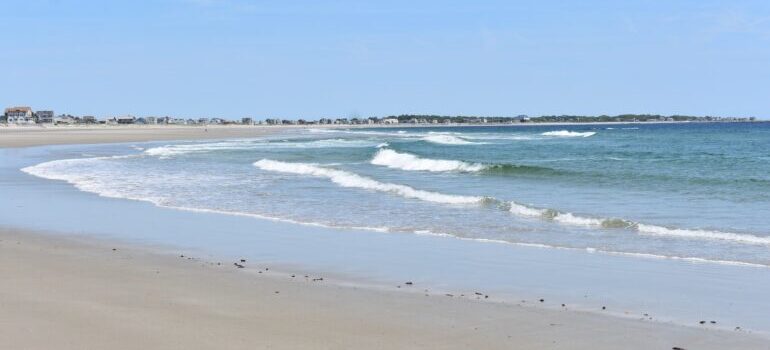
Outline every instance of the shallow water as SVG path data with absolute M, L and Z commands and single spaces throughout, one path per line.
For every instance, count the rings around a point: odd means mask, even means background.
M 445 195 L 450 199 L 476 197 L 487 180 L 518 182 L 507 176 L 475 175 L 487 169 L 468 168 L 457 174 L 454 170 L 408 170 L 370 163 L 382 149 L 413 154 L 423 159 L 444 159 L 384 145 L 380 137 L 351 140 L 346 136 L 317 136 L 327 131 L 296 135 L 277 135 L 271 140 L 61 146 L 0 150 L 0 225 L 116 239 L 159 246 L 214 259 L 248 258 L 249 264 L 287 267 L 296 271 L 339 275 L 345 282 L 393 288 L 409 279 L 416 288 L 457 294 L 482 291 L 494 302 L 533 303 L 558 308 L 565 302 L 569 308 L 636 318 L 651 316 L 656 321 L 668 321 L 698 327 L 698 320 L 718 320 L 716 327 L 770 332 L 770 301 L 770 268 L 760 264 L 717 263 L 699 259 L 666 258 L 649 254 L 608 253 L 600 249 L 564 249 L 542 244 L 506 243 L 502 240 L 437 234 L 417 228 L 415 223 L 440 218 L 450 224 L 471 219 L 467 212 L 477 213 L 478 226 L 496 228 L 500 223 L 482 220 L 488 215 L 522 222 L 533 227 L 553 225 L 555 233 L 585 232 L 601 238 L 604 231 L 636 237 L 632 232 L 568 225 L 533 215 L 509 214 L 500 194 L 482 194 L 481 203 L 448 204 Z M 337 229 L 264 219 L 227 208 L 242 205 L 250 186 L 263 180 L 259 191 L 267 195 L 249 197 L 249 207 L 291 210 L 292 205 L 326 203 L 322 206 L 296 208 L 330 222 L 337 217 L 360 220 L 369 229 Z M 19 170 L 37 165 L 71 171 L 66 181 L 51 181 Z M 413 218 L 414 230 L 378 229 L 378 220 Z M 316 163 L 309 160 L 319 152 L 338 158 L 357 152 L 365 161 Z M 447 159 L 449 163 L 426 162 L 427 166 L 451 167 L 460 164 L 491 164 L 483 159 Z M 350 191 L 372 200 L 337 213 Z M 441 185 L 465 177 L 478 183 L 439 192 Z M 181 146 L 201 153 L 152 154 Z M 404 138 L 422 138 L 428 131 L 391 132 Z M 189 210 L 218 198 L 222 205 L 204 210 Z M 270 152 L 282 157 L 260 158 L 245 155 L 254 152 Z M 274 159 L 260 166 L 277 165 L 280 169 L 261 169 L 253 164 L 263 159 Z M 445 211 L 403 213 L 405 209 L 437 208 Z M 547 206 L 530 206 L 520 210 L 534 214 Z M 421 142 L 392 138 L 385 140 L 390 144 Z M 230 198 L 199 189 L 226 190 Z M 153 164 L 148 172 L 135 172 L 134 167 Z M 189 209 L 179 210 L 161 206 L 180 206 L 182 199 Z M 292 198 L 288 193 L 304 190 L 304 197 Z M 346 145 L 350 150 L 327 147 L 329 143 Z M 482 135 L 489 140 L 493 137 L 508 139 L 511 135 Z M 212 171 L 212 158 L 223 171 Z M 574 136 L 589 139 L 602 135 L 600 130 L 591 136 Z M 126 192 L 141 200 L 124 200 Z M 382 207 L 400 210 L 390 215 Z M 522 129 L 535 135 L 546 131 Z M 486 187 L 490 192 L 510 189 Z M 419 175 L 432 179 L 418 183 Z M 227 179 L 241 179 L 239 183 L 226 183 Z M 281 143 L 280 148 L 262 143 Z M 304 154 L 296 149 L 313 149 Z M 384 132 L 380 130 L 351 132 Z
M 531 126 L 309 130 L 274 135 L 267 139 L 168 143 L 145 149 L 117 148 L 96 158 L 86 154 L 25 168 L 26 172 L 45 178 L 65 180 L 83 190 L 111 197 L 144 200 L 163 206 L 244 214 L 333 227 L 360 228 L 380 231 L 444 235 L 504 243 L 529 244 L 627 254 L 640 254 L 732 264 L 770 265 L 770 123 L 695 123 L 687 124 L 556 126 Z

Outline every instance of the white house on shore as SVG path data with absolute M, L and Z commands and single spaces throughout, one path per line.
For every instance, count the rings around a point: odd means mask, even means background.
M 59 125 L 64 124 L 69 125 L 78 123 L 74 116 L 69 115 L 65 115 L 63 114 L 53 118 L 53 121 L 54 125 Z
M 396 118 L 384 118 L 386 119 L 382 119 L 382 124 L 399 124 L 399 120 Z
M 12 124 L 34 124 L 35 122 L 34 115 L 31 108 L 23 106 L 21 107 L 13 107 L 5 108 L 4 115 L 6 123 Z

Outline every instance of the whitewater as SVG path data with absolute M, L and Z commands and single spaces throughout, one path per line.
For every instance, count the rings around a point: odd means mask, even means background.
M 65 181 L 77 189 L 107 197 L 147 201 L 159 206 L 272 219 L 299 224 L 421 234 L 440 232 L 442 237 L 631 255 L 764 266 L 770 266 L 770 219 L 763 215 L 770 202 L 766 186 L 769 172 L 760 146 L 767 142 L 767 127 L 675 125 L 619 127 L 512 127 L 353 129 L 291 132 L 260 139 L 159 143 L 127 147 L 112 155 L 54 160 L 23 168 L 23 172 L 45 179 Z M 713 142 L 705 143 L 692 135 L 706 135 Z

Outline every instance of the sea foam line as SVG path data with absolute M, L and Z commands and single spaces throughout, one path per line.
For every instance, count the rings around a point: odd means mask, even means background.
M 485 201 L 485 197 L 454 195 L 415 189 L 409 186 L 382 182 L 350 172 L 322 167 L 311 164 L 303 163 L 294 163 L 284 162 L 267 159 L 262 159 L 252 164 L 257 168 L 268 171 L 306 175 L 317 177 L 327 178 L 339 186 L 351 188 L 358 188 L 396 194 L 406 198 L 418 199 L 429 202 L 449 204 L 480 204 Z
M 520 216 L 548 220 L 567 225 L 611 229 L 630 229 L 641 235 L 692 239 L 703 240 L 732 242 L 755 245 L 770 245 L 770 237 L 747 234 L 697 229 L 670 228 L 656 225 L 645 224 L 618 218 L 602 218 L 582 216 L 567 212 L 561 212 L 550 209 L 536 208 L 514 202 L 508 202 L 508 209 L 512 214 Z
M 407 153 L 400 153 L 391 149 L 381 148 L 374 156 L 370 163 L 374 165 L 379 165 L 391 168 L 412 171 L 419 171 L 442 172 L 452 171 L 471 172 L 476 172 L 486 169 L 485 165 L 477 163 L 471 163 L 454 160 L 448 160 L 421 158 L 415 155 Z
M 360 188 L 396 194 L 406 198 L 412 198 L 431 202 L 449 204 L 495 204 L 515 215 L 552 221 L 566 225 L 606 229 L 631 229 L 642 235 L 653 235 L 715 241 L 724 241 L 757 245 L 770 245 L 770 237 L 762 237 L 753 235 L 713 231 L 680 229 L 671 229 L 660 226 L 640 224 L 632 221 L 616 218 L 602 218 L 582 216 L 567 212 L 532 207 L 514 202 L 504 202 L 494 198 L 477 196 L 451 195 L 415 189 L 409 186 L 380 182 L 373 179 L 345 171 L 326 168 L 304 163 L 292 163 L 263 159 L 253 164 L 263 170 L 314 176 L 328 178 L 333 182 L 343 187 Z
M 227 141 L 207 143 L 183 144 L 168 145 L 146 149 L 144 154 L 161 158 L 169 158 L 175 156 L 187 154 L 234 150 L 244 150 L 270 148 L 337 148 L 376 147 L 379 143 L 368 140 L 355 140 L 334 138 L 336 139 L 325 139 L 302 141 L 256 141 L 252 140 L 236 141 Z
M 433 143 L 447 145 L 468 145 L 481 144 L 483 143 L 469 141 L 463 138 L 451 135 L 441 134 L 431 134 L 433 135 L 428 135 L 422 138 L 422 140 Z
M 655 225 L 643 224 L 621 219 L 609 219 L 583 216 L 547 209 L 538 208 L 513 202 L 505 202 L 489 197 L 452 195 L 415 189 L 408 186 L 384 183 L 349 172 L 310 165 L 263 160 L 253 164 L 263 169 L 328 178 L 340 186 L 366 189 L 397 194 L 407 198 L 413 198 L 437 203 L 454 204 L 479 204 L 496 205 L 517 216 L 541 219 L 568 225 L 598 228 L 631 229 L 641 235 L 738 243 L 745 244 L 770 246 L 770 237 L 741 233 L 724 232 L 713 230 L 671 228 Z M 64 172 L 59 168 L 77 168 L 92 167 L 95 162 L 127 158 L 141 157 L 141 155 L 123 155 L 117 156 L 55 160 L 23 168 L 22 171 L 41 178 L 66 181 L 82 191 L 94 193 L 104 197 L 121 198 L 148 201 L 160 206 L 168 207 L 164 199 L 145 195 L 140 196 L 124 193 L 111 187 L 110 184 L 96 181 L 101 177 L 99 173 Z
M 22 171 L 31 175 L 45 179 L 65 181 L 81 191 L 95 194 L 102 197 L 133 200 L 151 203 L 157 207 L 201 213 L 208 213 L 251 218 L 323 228 L 361 230 L 379 232 L 389 232 L 390 228 L 386 227 L 349 226 L 340 226 L 315 222 L 300 221 L 292 219 L 269 216 L 260 214 L 216 209 L 191 207 L 168 204 L 164 198 L 133 195 L 123 192 L 109 189 L 109 184 L 95 180 L 93 176 L 84 175 L 64 174 L 54 170 L 57 166 L 66 165 L 72 165 L 85 166 L 96 161 L 137 157 L 137 155 L 127 155 L 125 156 L 114 156 L 56 160 L 42 163 L 20 169 Z
M 550 131 L 541 133 L 541 135 L 545 136 L 564 137 L 588 137 L 592 136 L 596 134 L 596 132 L 579 132 L 564 130 L 560 130 L 556 131 Z

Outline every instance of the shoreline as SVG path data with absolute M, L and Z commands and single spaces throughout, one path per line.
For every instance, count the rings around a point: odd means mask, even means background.
M 629 342 L 622 336 L 629 336 L 634 347 L 641 349 L 652 348 L 670 348 L 677 346 L 685 348 L 713 349 L 730 347 L 768 349 L 770 344 L 764 333 L 748 334 L 747 330 L 733 331 L 709 326 L 701 328 L 693 325 L 684 326 L 663 321 L 642 321 L 607 313 L 588 312 L 572 309 L 568 311 L 538 306 L 521 308 L 513 303 L 501 303 L 496 300 L 480 301 L 457 298 L 447 298 L 442 294 L 432 294 L 426 297 L 421 293 L 406 293 L 402 290 L 396 291 L 336 284 L 331 285 L 335 278 L 326 280 L 320 293 L 317 285 L 301 286 L 309 290 L 292 292 L 297 297 L 279 310 L 270 309 L 279 320 L 287 307 L 294 311 L 295 318 L 282 324 L 266 325 L 258 322 L 270 322 L 274 320 L 252 319 L 248 318 L 273 306 L 273 299 L 266 299 L 270 305 L 258 304 L 246 296 L 265 292 L 267 296 L 277 288 L 296 289 L 297 283 L 286 286 L 280 281 L 273 281 L 263 284 L 266 273 L 258 275 L 249 269 L 239 270 L 232 265 L 233 261 L 228 261 L 225 265 L 231 270 L 219 271 L 209 271 L 212 266 L 196 257 L 181 259 L 172 253 L 162 254 L 145 246 L 125 244 L 122 240 L 98 237 L 95 241 L 73 238 L 71 232 L 94 233 L 98 231 L 76 229 L 58 226 L 64 233 L 64 238 L 25 229 L 5 229 L 0 226 L 0 252 L 0 260 L 10 268 L 4 271 L 15 281 L 23 278 L 12 274 L 16 269 L 21 271 L 29 267 L 13 265 L 43 258 L 49 264 L 25 273 L 39 276 L 38 284 L 26 285 L 23 290 L 47 290 L 45 279 L 54 279 L 58 277 L 43 275 L 47 273 L 55 274 L 58 263 L 70 264 L 68 258 L 81 255 L 85 266 L 79 266 L 73 271 L 83 271 L 86 276 L 91 273 L 89 265 L 113 269 L 99 272 L 112 283 L 118 283 L 119 287 L 104 291 L 104 295 L 89 295 L 90 291 L 77 290 L 73 297 L 77 304 L 88 304 L 91 299 L 108 299 L 112 293 L 123 293 L 120 289 L 134 290 L 136 295 L 147 295 L 143 288 L 150 288 L 155 293 L 177 291 L 181 288 L 192 288 L 191 293 L 196 293 L 195 310 L 171 307 L 156 312 L 152 310 L 150 319 L 159 318 L 158 322 L 163 322 L 176 317 L 180 314 L 189 315 L 196 311 L 205 311 L 207 315 L 217 315 L 226 307 L 215 303 L 205 304 L 212 299 L 228 299 L 241 305 L 250 304 L 249 314 L 237 314 L 235 309 L 233 317 L 255 323 L 255 327 L 270 329 L 268 333 L 238 334 L 244 339 L 250 339 L 251 343 L 241 344 L 231 344 L 233 348 L 255 346 L 275 334 L 295 334 L 270 345 L 277 348 L 313 348 L 322 347 L 345 348 L 454 348 L 496 348 L 522 347 L 527 348 L 558 348 L 560 344 L 572 344 L 568 348 L 603 349 L 628 348 Z M 182 275 L 191 276 L 189 280 L 179 278 L 160 287 L 153 286 L 149 276 L 138 285 L 119 284 L 121 275 L 132 275 L 137 271 L 131 269 L 153 269 L 134 257 L 144 256 L 164 269 L 177 269 Z M 343 323 L 352 327 L 370 327 L 362 332 L 370 337 L 365 343 L 353 334 L 341 328 L 322 328 L 312 333 L 312 339 L 304 339 L 303 329 L 338 323 L 345 315 L 334 314 L 338 310 L 350 310 L 354 313 L 360 310 L 369 310 L 367 314 Z M 134 314 L 145 312 L 148 305 L 164 305 L 165 300 L 146 300 L 142 303 L 137 302 L 128 307 L 119 308 L 111 303 L 98 305 L 97 310 L 111 310 L 98 316 L 111 327 L 121 328 L 110 318 L 109 313 L 128 312 Z M 7 256 L 3 241 L 14 239 L 23 243 L 29 239 L 42 245 L 33 246 L 36 252 L 26 256 L 18 255 Z M 330 309 L 325 309 L 323 313 L 332 314 L 332 318 L 318 320 L 314 319 L 307 325 L 304 311 L 317 306 L 313 303 L 319 301 L 318 293 Z M 122 258 L 119 266 L 105 265 L 105 261 L 111 259 L 111 255 L 99 255 L 105 252 L 110 253 L 109 246 L 119 246 L 118 251 L 130 251 L 137 254 Z M 228 329 L 239 329 L 244 324 L 221 322 L 217 319 L 202 322 L 218 332 L 229 333 Z M 78 282 L 80 288 L 97 287 L 106 282 L 93 279 L 82 279 L 79 273 L 70 272 L 70 279 Z M 229 291 L 212 290 L 206 284 L 214 285 L 225 278 L 224 284 L 242 288 L 243 294 L 231 295 Z M 74 244 L 74 253 L 64 257 L 45 258 L 51 254 L 56 255 L 58 247 L 67 246 Z M 50 303 L 57 308 L 61 302 L 66 305 L 70 301 L 50 300 L 53 296 L 42 294 L 36 296 L 42 299 L 30 303 Z M 97 338 L 88 340 L 103 343 L 92 343 L 102 347 L 115 348 L 116 344 L 126 343 L 126 341 L 108 344 Z M 150 333 L 147 337 L 159 342 L 171 341 L 149 330 L 141 330 Z M 37 324 L 51 315 L 37 314 L 27 321 Z M 278 132 L 292 127 L 244 127 L 251 129 L 265 129 Z M 111 330 L 118 336 L 125 336 L 123 332 L 136 330 L 137 325 L 133 324 L 128 329 Z M 487 325 L 494 321 L 496 329 L 479 331 L 479 324 Z M 436 324 L 443 324 L 448 317 L 454 323 L 447 328 L 437 328 Z M 596 339 L 610 333 L 623 335 L 616 339 Z M 382 333 L 382 329 L 394 330 L 394 328 L 403 329 L 405 333 Z M 397 314 L 394 319 L 379 320 L 382 314 Z M 0 323 L 16 323 L 15 319 L 0 319 Z M 175 319 L 175 324 L 183 324 L 189 320 Z M 0 294 L 10 295 L 15 291 L 7 292 L 0 288 Z M 75 316 L 84 310 L 71 309 Z M 424 310 L 425 314 L 412 313 L 417 309 Z M 656 344 L 648 339 L 660 336 Z M 506 342 L 507 336 L 511 336 L 516 342 Z M 81 293 L 92 298 L 78 299 Z M 62 320 L 61 323 L 78 322 L 77 320 Z M 530 328 L 533 322 L 540 326 L 536 329 Z M 311 341 L 303 344 L 291 343 L 297 341 Z M 197 328 L 200 324 L 190 324 L 189 327 Z M 415 280 L 415 288 L 423 283 Z M 80 321 L 92 325 L 93 320 Z M 719 326 L 723 325 L 722 319 L 717 318 Z M 305 309 L 291 309 L 300 305 Z M 458 315 L 464 315 L 462 320 L 456 319 Z M 438 339 L 449 339 L 445 342 L 438 342 Z M 25 317 L 16 313 L 12 317 Z M 205 271 L 185 269 L 189 267 Z M 289 270 L 281 270 L 285 276 Z M 202 281 L 191 284 L 191 280 Z M 51 348 L 41 344 L 40 348 Z M 191 337 L 188 332 L 183 338 Z M 195 265 L 193 267 L 176 263 Z M 217 347 L 211 344 L 205 348 Z M 378 300 L 374 306 L 372 300 Z M 0 330 L 0 339 L 4 338 Z M 259 338 L 247 338 L 255 335 Z M 280 294 L 287 294 L 282 289 Z M 516 330 L 512 335 L 510 329 Z M 255 279 L 259 276 L 259 284 Z M 462 332 L 456 333 L 460 327 Z M 190 328 L 186 331 L 194 333 Z M 149 131 L 142 128 L 141 132 Z M 257 136 L 267 135 L 266 132 Z M 66 338 L 67 334 L 59 336 Z
M 8 283 L 1 284 L 0 323 L 8 325 L 0 329 L 0 346 L 11 348 L 48 348 L 69 349 L 92 348 L 227 348 L 231 349 L 268 347 L 280 349 L 349 348 L 406 349 L 435 348 L 500 348 L 639 349 L 680 347 L 686 349 L 768 349 L 768 339 L 745 332 L 689 327 L 567 310 L 555 310 L 534 306 L 520 306 L 419 293 L 387 291 L 336 285 L 296 273 L 294 278 L 287 272 L 258 274 L 239 269 L 230 262 L 210 261 L 196 256 L 161 254 L 149 248 L 110 240 L 88 240 L 24 230 L 0 228 L 0 274 Z
M 224 139 L 233 138 L 249 138 L 263 136 L 286 130 L 317 129 L 403 128 L 440 128 L 463 127 L 526 127 L 571 126 L 582 127 L 594 125 L 634 125 L 731 123 L 725 122 L 655 121 L 657 122 L 601 122 L 563 123 L 527 123 L 501 124 L 497 123 L 479 124 L 399 124 L 385 125 L 381 124 L 367 125 L 219 125 L 71 125 L 60 126 L 46 125 L 21 126 L 0 124 L 0 148 L 18 148 L 51 145 L 96 144 L 135 142 Z M 755 121 L 739 123 L 761 123 L 766 121 Z

